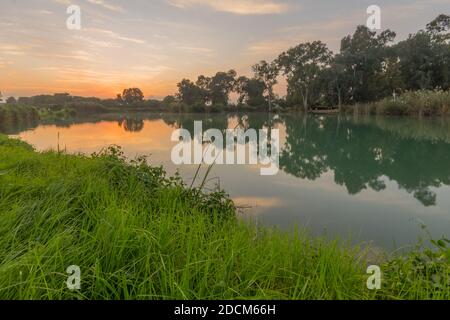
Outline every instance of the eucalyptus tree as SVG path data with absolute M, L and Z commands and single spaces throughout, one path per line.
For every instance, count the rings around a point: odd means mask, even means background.
M 333 105 L 337 104 L 340 110 L 344 103 L 346 103 L 349 101 L 351 86 L 351 78 L 348 71 L 347 67 L 343 60 L 343 56 L 339 54 L 335 56 L 330 64 L 330 67 L 325 71 L 324 76 L 324 80 L 328 85 L 328 99 L 329 103 Z
M 284 52 L 278 57 L 277 62 L 280 69 L 287 78 L 288 86 L 288 95 L 301 97 L 302 102 L 305 112 L 308 112 L 311 105 L 317 102 L 321 94 L 321 88 L 323 88 L 322 77 L 323 73 L 329 66 L 333 54 L 322 41 L 314 41 L 301 44 Z
M 188 79 L 184 79 L 179 83 L 177 84 L 178 90 L 177 98 L 183 103 L 187 105 L 192 106 L 198 104 L 205 104 L 207 98 L 207 94 L 206 89 L 197 85 L 198 81 L 197 80 L 197 84 L 193 82 Z
M 341 40 L 341 46 L 340 59 L 345 66 L 345 70 L 350 80 L 351 100 L 355 102 L 363 102 L 375 100 L 383 97 L 383 94 L 378 90 L 382 86 L 384 69 L 388 52 L 388 44 L 395 39 L 396 34 L 388 29 L 379 34 L 375 31 L 370 30 L 367 26 L 359 25 L 353 35 L 349 35 Z
M 427 25 L 426 28 L 427 32 L 431 35 L 434 41 L 440 43 L 446 43 L 448 44 L 450 40 L 450 17 L 449 15 L 441 14 Z
M 440 15 L 426 26 L 426 30 L 421 30 L 414 34 L 409 35 L 408 39 L 401 42 L 396 46 L 397 54 L 400 60 L 400 67 L 403 79 L 406 89 L 410 90 L 427 89 L 434 89 L 438 87 L 445 89 L 450 88 L 450 24 L 450 17 L 446 15 Z
M 274 96 L 273 87 L 277 84 L 277 80 L 279 73 L 279 65 L 274 61 L 269 63 L 263 59 L 260 63 L 253 65 L 252 69 L 254 73 L 255 79 L 259 80 L 264 83 L 265 89 L 267 93 L 269 108 L 270 112 L 272 108 L 272 103 Z
M 250 78 L 242 76 L 236 80 L 235 84 L 234 91 L 239 94 L 238 100 L 239 104 L 246 104 L 253 107 L 259 107 L 265 104 L 265 100 L 264 96 L 265 86 L 264 82 L 258 79 L 254 78 Z
M 138 88 L 127 88 L 129 89 L 124 89 L 122 95 L 121 94 L 121 99 L 127 104 L 133 104 L 131 103 L 142 102 L 144 99 L 144 95 L 142 91 Z
M 207 81 L 206 86 L 208 94 L 210 100 L 213 105 L 218 104 L 226 106 L 229 100 L 229 95 L 233 89 L 235 85 L 237 73 L 233 70 L 229 70 L 228 72 L 218 72 L 211 78 Z

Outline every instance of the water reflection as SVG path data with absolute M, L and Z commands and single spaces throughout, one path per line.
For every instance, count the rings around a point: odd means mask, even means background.
M 335 184 L 344 185 L 350 194 L 357 194 L 363 190 L 369 188 L 376 191 L 383 191 L 386 187 L 384 178 L 397 182 L 398 186 L 410 193 L 424 205 L 429 206 L 436 204 L 436 194 L 430 188 L 450 184 L 450 144 L 444 140 L 437 139 L 433 136 L 427 136 L 424 130 L 421 138 L 410 136 L 404 133 L 400 134 L 403 120 L 397 119 L 399 125 L 388 130 L 375 121 L 368 119 L 361 121 L 333 117 L 327 118 L 305 118 L 301 120 L 287 117 L 285 121 L 287 139 L 280 158 L 280 165 L 284 171 L 297 177 L 312 180 L 319 178 L 326 172 L 330 171 L 334 173 Z M 417 124 L 422 123 L 417 119 Z
M 23 116 L 19 116 L 16 114 L 8 114 L 0 114 L 0 133 L 7 134 L 15 134 L 33 128 L 37 127 L 39 124 L 39 119 L 37 115 L 33 114 L 24 114 Z
M 259 114 L 239 115 L 145 114 L 112 114 L 75 119 L 68 121 L 45 124 L 69 130 L 79 125 L 93 124 L 87 128 L 76 133 L 74 139 L 84 140 L 84 131 L 88 131 L 89 139 L 94 140 L 96 136 L 103 139 L 92 146 L 97 147 L 103 143 L 129 144 L 129 137 L 118 132 L 105 124 L 115 122 L 123 132 L 134 135 L 134 141 L 140 140 L 150 144 L 146 148 L 153 152 L 155 148 L 161 149 L 166 145 L 164 157 L 168 158 L 170 153 L 170 131 L 176 128 L 184 128 L 194 135 L 194 121 L 203 121 L 203 131 L 213 128 L 223 131 L 239 126 L 245 129 L 280 128 L 282 137 L 280 167 L 288 175 L 308 181 L 315 181 L 327 174 L 332 176 L 335 184 L 346 188 L 348 195 L 357 195 L 364 190 L 386 191 L 386 181 L 396 181 L 399 189 L 408 192 L 424 206 L 435 206 L 439 200 L 435 191 L 442 186 L 450 186 L 450 121 L 446 119 L 415 119 L 320 117 L 304 117 L 293 115 L 275 115 Z M 0 123 L 0 131 L 9 134 L 16 134 L 39 125 L 36 119 L 17 119 L 13 121 Z M 35 139 L 45 140 L 47 136 L 43 134 Z M 87 141 L 78 141 L 78 145 L 85 145 Z M 109 131 L 111 140 L 104 140 Z M 158 141 L 157 147 L 154 141 Z
M 126 117 L 118 121 L 118 125 L 128 132 L 139 132 L 143 130 L 144 126 L 144 119 Z

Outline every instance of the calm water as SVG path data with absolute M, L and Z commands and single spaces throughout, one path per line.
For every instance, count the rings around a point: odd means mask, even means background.
M 128 156 L 149 155 L 151 164 L 164 165 L 169 173 L 179 170 L 186 181 L 191 182 L 195 170 L 193 166 L 174 166 L 170 159 L 170 152 L 175 143 L 170 141 L 173 130 L 181 127 L 193 131 L 193 120 L 202 120 L 204 129 L 213 128 L 221 129 L 232 128 L 239 124 L 246 128 L 258 129 L 269 126 L 280 129 L 281 142 L 280 171 L 276 176 L 261 176 L 258 166 L 221 165 L 215 166 L 211 175 L 210 187 L 218 182 L 243 209 L 243 214 L 255 217 L 262 223 L 288 228 L 295 224 L 307 226 L 316 234 L 352 236 L 355 242 L 372 241 L 375 245 L 391 249 L 416 243 L 420 232 L 419 223 L 425 223 L 436 238 L 450 233 L 450 121 L 446 119 L 424 120 L 412 119 L 313 117 L 306 118 L 294 115 L 271 116 L 260 114 L 251 114 L 246 116 L 202 115 L 159 115 L 125 114 L 79 119 L 69 123 L 47 124 L 30 123 L 0 125 L 0 130 L 31 143 L 39 150 L 56 149 L 58 144 L 70 152 L 93 153 L 110 144 L 121 145 Z

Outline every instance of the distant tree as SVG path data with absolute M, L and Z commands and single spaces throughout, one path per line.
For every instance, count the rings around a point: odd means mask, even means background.
M 269 106 L 269 112 L 272 108 L 272 103 L 274 96 L 273 88 L 277 83 L 277 78 L 279 74 L 279 65 L 275 62 L 269 63 L 264 60 L 259 63 L 253 66 L 252 69 L 254 73 L 256 79 L 260 80 L 264 83 L 265 87 L 265 91 L 267 91 L 267 94 Z
M 14 97 L 9 97 L 6 101 L 7 104 L 16 104 L 17 102 L 16 98 Z
M 220 104 L 225 106 L 228 105 L 229 97 L 230 92 L 232 91 L 235 84 L 237 74 L 235 70 L 230 70 L 227 72 L 219 72 L 208 81 L 207 89 L 210 102 L 214 105 Z
M 301 98 L 305 112 L 308 112 L 310 105 L 316 103 L 320 95 L 319 88 L 324 85 L 321 83 L 323 71 L 328 67 L 332 57 L 332 53 L 322 41 L 316 41 L 311 43 L 309 42 L 294 47 L 283 53 L 278 57 L 277 62 L 280 68 L 287 77 L 288 85 L 288 95 Z
M 122 100 L 127 104 L 130 104 L 138 102 L 142 102 L 144 99 L 144 95 L 142 91 L 138 88 L 131 88 L 123 90 L 122 96 Z
M 323 76 L 323 80 L 328 86 L 328 100 L 329 104 L 333 105 L 337 104 L 340 110 L 344 102 L 348 102 L 350 87 L 350 83 L 351 79 L 346 71 L 346 67 L 342 60 L 342 56 L 337 54 L 334 58 L 329 67 L 325 72 Z
M 192 105 L 200 104 L 204 105 L 207 100 L 207 92 L 205 88 L 199 86 L 191 81 L 187 79 L 183 79 L 180 83 L 177 84 L 178 92 L 177 96 L 179 100 L 187 105 L 194 106 Z
M 448 42 L 450 39 L 450 17 L 449 15 L 441 14 L 426 26 L 427 33 L 431 34 L 431 35 L 434 41 L 439 42 Z
M 71 101 L 72 99 L 72 98 L 69 93 L 55 93 L 53 96 L 53 102 L 58 105 L 62 105 L 67 103 Z
M 18 99 L 18 103 L 21 104 L 23 104 L 28 105 L 32 103 L 32 99 L 29 97 L 19 97 Z
M 341 46 L 340 61 L 344 66 L 346 77 L 350 79 L 350 91 L 351 101 L 355 101 L 364 102 L 378 99 L 383 97 L 383 90 L 379 91 L 385 61 L 388 56 L 389 48 L 386 46 L 395 39 L 396 34 L 390 30 L 386 30 L 378 34 L 374 31 L 370 30 L 367 26 L 359 25 L 353 35 L 346 36 L 341 42 Z
M 176 102 L 176 98 L 173 95 L 169 95 L 165 97 L 162 101 L 162 102 L 164 106 L 168 106 Z
M 263 81 L 254 78 L 250 79 L 244 76 L 240 76 L 237 80 L 235 84 L 235 91 L 240 95 L 238 100 L 239 104 L 246 104 L 253 107 L 259 107 L 265 105 L 266 102 L 264 97 L 265 85 Z
M 421 30 L 414 34 L 409 36 L 407 40 L 402 41 L 396 45 L 395 49 L 399 60 L 400 70 L 406 89 L 411 90 L 441 88 L 445 90 L 450 88 L 450 46 L 448 42 L 450 41 L 450 17 L 446 15 L 440 15 L 426 26 L 426 30 Z

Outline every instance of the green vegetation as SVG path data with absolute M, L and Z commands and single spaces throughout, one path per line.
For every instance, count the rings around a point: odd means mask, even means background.
M 53 152 L 38 153 L 25 143 L 0 136 L 0 298 L 7 299 L 209 299 L 259 298 L 274 299 L 450 299 L 450 251 L 445 240 L 436 241 L 437 250 L 417 249 L 409 255 L 389 258 L 382 267 L 384 274 L 382 291 L 369 291 L 366 287 L 366 251 L 343 242 L 311 237 L 304 230 L 287 233 L 242 222 L 236 218 L 234 205 L 222 191 L 204 194 L 201 190 L 187 188 L 178 177 L 167 177 L 162 169 L 149 166 L 143 157 L 127 163 L 118 148 L 114 147 L 91 157 Z M 81 266 L 82 286 L 81 291 L 69 291 L 65 284 L 67 277 L 66 268 L 71 265 Z
M 344 105 L 346 110 L 351 109 L 360 114 L 359 106 L 368 104 L 369 113 L 392 115 L 437 115 L 448 114 L 448 98 L 450 86 L 450 16 L 441 14 L 422 30 L 410 35 L 407 39 L 393 44 L 397 34 L 389 29 L 378 33 L 363 25 L 357 26 L 354 34 L 345 36 L 341 41 L 340 51 L 335 54 L 321 41 L 301 43 L 283 52 L 271 62 L 261 61 L 252 67 L 253 77 L 238 76 L 235 70 L 221 71 L 211 76 L 199 75 L 196 81 L 184 78 L 177 84 L 178 90 L 176 94 L 167 96 L 161 101 L 152 99 L 146 100 L 143 92 L 138 88 L 127 88 L 114 99 L 74 97 L 66 93 L 18 98 L 18 103 L 61 113 L 68 108 L 70 113 L 83 114 L 114 112 L 122 110 L 139 111 L 212 113 L 216 112 L 243 111 L 299 111 L 307 113 L 316 109 L 341 109 Z M 287 83 L 287 97 L 278 97 L 274 92 L 274 87 L 282 76 Z M 230 103 L 230 95 L 233 91 L 237 96 L 237 104 Z M 8 103 L 16 103 L 15 98 L 9 98 Z
M 416 116 L 441 116 L 450 114 L 450 91 L 434 90 L 436 91 L 426 90 L 419 90 L 421 91 L 407 92 L 396 98 L 386 98 L 377 102 L 356 106 L 345 107 L 345 111 L 350 113 L 368 115 Z

